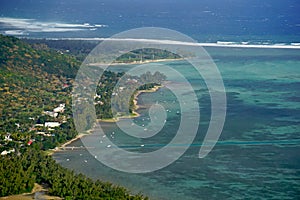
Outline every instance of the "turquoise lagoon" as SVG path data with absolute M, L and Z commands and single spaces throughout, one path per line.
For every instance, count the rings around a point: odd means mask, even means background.
M 160 63 L 177 70 L 188 79 L 198 97 L 201 114 L 197 136 L 183 156 L 169 166 L 154 172 L 142 174 L 133 174 L 116 171 L 102 164 L 85 150 L 71 150 L 58 152 L 53 155 L 57 162 L 63 166 L 85 174 L 94 179 L 100 179 L 124 186 L 134 193 L 142 193 L 153 199 L 255 199 L 300 199 L 300 193 L 300 68 L 300 51 L 289 49 L 233 48 L 206 48 L 218 67 L 223 78 L 227 97 L 227 114 L 225 124 L 220 139 L 212 151 L 204 158 L 198 159 L 198 153 L 209 124 L 211 103 L 208 91 L 203 80 L 186 61 L 177 61 Z M 144 152 L 154 151 L 169 143 L 176 133 L 179 125 L 181 115 L 179 105 L 173 93 L 164 86 L 156 92 L 140 94 L 138 101 L 140 117 L 134 119 L 135 123 L 140 125 L 149 123 L 148 109 L 151 105 L 158 102 L 168 110 L 166 124 L 159 134 L 147 139 L 132 138 L 124 133 L 113 123 L 102 123 L 102 127 L 108 138 L 114 132 L 112 141 L 120 147 L 129 151 Z M 126 71 L 135 66 L 126 65 L 110 67 L 111 71 Z M 181 83 L 174 77 L 168 77 L 168 84 L 177 84 L 177 90 L 181 89 Z M 69 146 L 83 146 L 79 140 Z M 189 111 L 189 105 L 185 105 L 185 109 Z M 95 145 L 100 141 L 96 138 Z M 184 94 L 187 98 L 189 93 Z

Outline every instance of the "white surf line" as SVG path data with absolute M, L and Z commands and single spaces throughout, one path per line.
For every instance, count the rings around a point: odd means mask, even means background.
M 270 44 L 266 45 L 262 44 L 238 44 L 229 42 L 229 43 L 223 42 L 225 43 L 201 43 L 187 42 L 171 40 L 167 40 L 147 39 L 125 38 L 47 38 L 45 39 L 52 40 L 76 40 L 97 41 L 118 41 L 139 42 L 148 43 L 159 44 L 176 45 L 191 46 L 212 47 L 219 47 L 240 48 L 257 48 L 278 49 L 300 49 L 300 45 L 297 44 L 299 43 L 295 43 L 295 45 L 292 45 L 293 43 L 290 45 L 278 45 L 274 44 L 274 45 Z
M 12 28 L 4 28 L 4 33 L 10 35 L 20 35 L 24 34 L 25 35 L 32 32 L 34 33 L 39 32 L 61 32 L 80 31 L 84 31 L 93 30 L 98 28 L 107 27 L 107 25 L 103 24 L 94 24 L 85 23 L 81 24 L 77 23 L 74 24 L 70 23 L 48 22 L 40 21 L 36 19 L 21 18 L 1 17 L 0 18 L 0 23 L 2 23 L 11 27 Z

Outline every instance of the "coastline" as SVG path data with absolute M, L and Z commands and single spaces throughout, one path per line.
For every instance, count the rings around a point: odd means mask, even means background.
M 51 196 L 47 193 L 49 193 L 49 189 L 46 185 L 34 183 L 34 186 L 31 192 L 19 194 L 6 196 L 2 197 L 0 197 L 0 200 L 5 200 L 3 199 L 10 200 L 21 200 L 19 199 L 26 200 L 42 199 L 49 200 L 63 200 L 63 198 L 56 196 Z
M 120 62 L 106 63 L 102 62 L 96 63 L 90 63 L 87 65 L 94 66 L 107 66 L 105 65 L 112 66 L 129 65 L 147 64 L 152 63 L 164 62 L 168 62 L 184 60 L 184 58 L 169 58 L 164 59 L 160 59 L 150 60 L 141 61 L 125 62 Z
M 55 147 L 54 149 L 50 149 L 46 151 L 46 154 L 51 156 L 53 154 L 62 150 L 60 148 L 66 147 L 68 145 L 78 140 L 79 139 L 80 139 L 85 136 L 89 135 L 89 133 L 85 134 L 81 133 L 79 134 L 75 137 L 72 139 L 67 141 L 59 146 Z
M 106 122 L 111 123 L 119 121 L 121 119 L 135 118 L 140 116 L 140 114 L 136 111 L 139 109 L 138 100 L 138 96 L 143 93 L 155 92 L 160 89 L 164 85 L 158 85 L 148 90 L 138 90 L 134 95 L 133 101 L 134 105 L 133 113 L 131 115 L 127 115 L 114 118 L 106 119 L 97 119 L 97 122 Z
M 141 90 L 137 91 L 135 95 L 134 96 L 133 103 L 134 101 L 134 110 L 133 112 L 138 114 L 139 116 L 139 114 L 135 111 L 139 109 L 138 100 L 138 96 L 143 93 L 155 92 L 161 88 L 162 87 L 164 86 L 162 85 L 158 85 L 156 86 L 155 86 L 152 88 L 148 90 Z
M 138 96 L 142 94 L 143 93 L 155 92 L 160 89 L 164 85 L 157 85 L 159 86 L 154 86 L 154 87 L 148 90 L 141 90 L 137 91 L 134 95 L 133 104 L 134 102 L 134 109 L 132 114 L 131 115 L 116 117 L 118 118 L 104 119 L 98 119 L 95 121 L 100 122 L 106 122 L 111 123 L 119 121 L 120 119 L 133 118 L 139 117 L 141 115 L 136 111 L 139 109 L 138 100 Z M 88 133 L 81 133 L 72 139 L 67 141 L 59 146 L 55 147 L 55 149 L 51 149 L 46 151 L 46 154 L 51 156 L 53 154 L 57 152 L 61 151 L 61 148 L 65 147 L 70 144 L 80 139 L 85 136 L 89 135 L 91 130 L 90 130 L 86 132 Z

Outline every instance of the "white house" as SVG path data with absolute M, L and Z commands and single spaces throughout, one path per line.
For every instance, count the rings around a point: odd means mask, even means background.
M 94 97 L 94 99 L 99 98 L 101 98 L 101 95 L 96 94 Z
M 5 151 L 1 152 L 1 155 L 4 155 L 2 156 L 12 153 L 16 152 L 15 151 L 15 149 L 13 149 L 8 151 L 4 150 Z
M 51 137 L 52 135 L 53 134 L 48 134 L 44 132 L 38 132 L 35 134 L 42 135 L 47 137 Z
M 1 151 L 1 155 L 6 155 L 10 152 L 5 150 L 2 152 Z
M 57 112 L 45 111 L 44 114 L 48 115 L 48 116 L 56 118 L 58 115 L 58 113 Z
M 57 113 L 61 113 L 64 112 L 65 104 L 60 104 L 59 107 L 53 109 L 53 112 Z
M 54 128 L 55 127 L 59 127 L 60 125 L 60 123 L 58 122 L 45 122 L 45 127 Z
M 104 105 L 104 102 L 100 101 L 96 101 L 98 102 L 94 102 L 94 105 L 101 104 L 99 105 Z

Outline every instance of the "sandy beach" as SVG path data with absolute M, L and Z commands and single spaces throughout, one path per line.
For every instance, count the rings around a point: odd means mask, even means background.
M 88 65 L 93 66 L 107 66 L 105 65 L 112 66 L 129 65 L 147 64 L 150 63 L 167 62 L 168 62 L 184 60 L 184 58 L 175 58 L 173 59 L 159 59 L 153 60 L 137 61 L 125 63 L 123 62 L 115 62 L 108 64 L 110 63 L 91 63 Z
M 134 103 L 134 114 L 135 112 L 138 116 L 139 114 L 135 111 L 139 109 L 138 100 L 138 96 L 143 93 L 154 92 L 156 92 L 160 87 L 161 89 L 162 85 L 160 86 L 155 86 L 151 89 L 147 90 L 141 90 L 137 91 L 135 95 L 134 96 L 134 101 L 133 99 Z
M 70 140 L 69 140 L 61 145 L 56 147 L 55 149 L 51 149 L 45 152 L 47 152 L 47 155 L 52 155 L 52 154 L 61 150 L 61 148 L 65 147 L 70 144 L 79 139 L 89 134 L 85 134 L 81 133 L 82 134 L 79 134 L 74 138 Z

